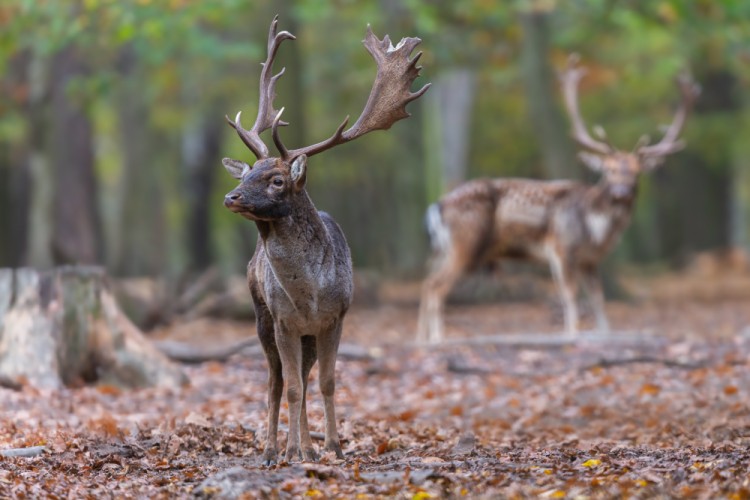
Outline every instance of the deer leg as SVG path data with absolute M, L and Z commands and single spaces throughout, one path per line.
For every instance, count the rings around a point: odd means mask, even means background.
M 447 297 L 454 285 L 466 270 L 467 263 L 457 255 L 453 254 L 441 261 L 439 267 L 426 278 L 423 286 L 417 332 L 417 341 L 435 343 L 442 341 L 444 337 L 444 308 Z
M 303 384 L 302 407 L 300 425 L 302 456 L 305 461 L 317 461 L 319 457 L 312 443 L 310 435 L 306 404 L 307 402 L 306 396 L 309 376 L 311 370 L 317 360 L 316 343 L 316 339 L 311 336 L 302 336 L 302 374 Z
M 583 274 L 583 278 L 582 282 L 595 316 L 595 318 L 598 330 L 603 333 L 609 333 L 610 328 L 606 313 L 605 304 L 605 299 L 601 284 L 601 279 L 596 268 L 586 269 Z
M 320 334 L 317 338 L 317 348 L 319 360 L 319 383 L 324 402 L 325 424 L 325 449 L 334 452 L 338 458 L 344 458 L 341 448 L 336 423 L 334 395 L 335 389 L 335 364 L 342 328 L 342 321 L 341 320 L 330 330 Z
M 276 339 L 282 364 L 283 375 L 287 385 L 286 392 L 289 415 L 289 429 L 285 457 L 285 461 L 291 463 L 299 460 L 300 454 L 300 427 L 302 416 L 302 409 L 304 385 L 302 375 L 302 344 L 300 338 L 290 332 L 280 331 L 280 325 L 276 324 L 277 332 Z
M 561 254 L 557 249 L 551 249 L 548 253 L 548 258 L 553 278 L 558 288 L 562 302 L 566 332 L 571 335 L 577 334 L 578 330 L 578 312 L 576 300 L 576 294 L 577 288 L 573 268 Z
M 262 456 L 262 464 L 268 466 L 276 463 L 278 453 L 277 444 L 278 424 L 280 404 L 283 388 L 282 365 L 274 337 L 273 320 L 266 306 L 255 300 L 255 309 L 257 313 L 257 332 L 268 363 L 268 422 L 265 446 Z

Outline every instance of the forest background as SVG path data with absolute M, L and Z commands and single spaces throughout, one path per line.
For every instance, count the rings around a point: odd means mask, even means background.
M 690 70 L 703 90 L 684 132 L 688 147 L 642 180 L 633 223 L 610 262 L 665 268 L 682 266 L 695 252 L 750 245 L 750 116 L 746 97 L 750 83 L 750 2 L 743 0 L 567 0 L 494 1 L 490 0 L 216 0 L 212 1 L 4 0 L 0 5 L 0 267 L 34 266 L 40 268 L 72 263 L 102 264 L 115 276 L 183 277 L 215 265 L 225 275 L 242 273 L 257 236 L 251 223 L 224 210 L 221 199 L 236 183 L 221 167 L 222 156 L 255 160 L 223 119 L 241 109 L 248 124 L 257 110 L 259 73 L 270 19 L 279 13 L 280 27 L 298 36 L 280 50 L 276 68 L 286 67 L 276 102 L 291 125 L 281 132 L 290 148 L 313 143 L 331 134 L 344 116 L 359 114 L 374 78 L 375 65 L 360 43 L 369 23 L 378 36 L 420 36 L 423 71 L 416 84 L 434 83 L 426 97 L 410 105 L 411 119 L 311 160 L 308 188 L 318 208 L 330 212 L 342 225 L 352 249 L 355 266 L 387 277 L 418 278 L 424 271 L 428 247 L 422 221 L 426 206 L 462 180 L 483 176 L 594 179 L 577 160 L 561 104 L 556 74 L 575 51 L 589 70 L 580 87 L 582 109 L 589 125 L 603 124 L 612 142 L 626 151 L 645 133 L 658 140 L 661 126 L 670 122 L 679 98 L 674 79 L 680 71 Z

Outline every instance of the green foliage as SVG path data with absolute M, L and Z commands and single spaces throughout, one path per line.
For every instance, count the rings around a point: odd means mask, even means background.
M 149 106 L 148 124 L 164 153 L 158 160 L 171 163 L 164 182 L 173 186 L 166 212 L 173 221 L 182 217 L 178 175 L 180 136 L 185 125 L 208 116 L 227 131 L 222 154 L 249 160 L 251 155 L 223 123 L 223 115 L 242 110 L 245 122 L 252 122 L 257 104 L 259 63 L 264 58 L 268 21 L 279 11 L 281 29 L 292 29 L 299 39 L 282 47 L 276 69 L 288 66 L 278 90 L 277 105 L 287 107 L 287 116 L 299 112 L 283 135 L 311 142 L 326 138 L 348 113 L 354 120 L 364 105 L 376 67 L 360 43 L 368 23 L 379 37 L 388 32 L 395 44 L 402 36 L 421 36 L 423 75 L 417 83 L 432 81 L 442 72 L 459 66 L 477 73 L 471 135 L 469 176 L 540 176 L 544 170 L 531 124 L 519 60 L 523 35 L 518 19 L 521 12 L 541 12 L 550 18 L 551 65 L 561 68 L 570 52 L 578 52 L 589 71 L 581 87 L 581 105 L 589 123 L 603 124 L 614 144 L 627 149 L 644 133 L 659 137 L 659 125 L 670 121 L 677 97 L 673 78 L 679 71 L 690 70 L 699 78 L 721 68 L 737 78 L 740 94 L 750 85 L 750 3 L 745 0 L 657 0 L 649 2 L 630 0 L 529 0 L 517 1 L 471 0 L 287 0 L 280 2 L 269 0 L 75 0 L 69 1 L 7 0 L 0 4 L 0 69 L 5 87 L 0 99 L 0 136 L 4 142 L 21 143 L 26 140 L 29 89 L 18 83 L 15 62 L 24 57 L 46 61 L 72 43 L 87 63 L 87 73 L 71 83 L 68 93 L 87 102 L 96 126 L 98 170 L 106 189 L 116 189 L 123 151 L 116 118 L 116 98 L 127 78 L 139 82 L 140 96 Z M 422 104 L 409 105 L 415 118 L 313 160 L 310 181 L 318 202 L 343 222 L 359 260 L 375 267 L 396 250 L 388 240 L 387 224 L 361 209 L 352 209 L 352 193 L 363 189 L 369 203 L 393 217 L 408 195 L 394 188 L 406 184 L 420 203 L 430 181 L 403 177 L 403 170 L 431 176 L 419 133 L 406 133 L 422 125 Z M 722 112 L 705 112 L 692 118 L 686 131 L 690 152 L 703 155 L 713 169 L 735 164 L 743 134 L 735 132 L 747 111 L 733 108 Z M 221 197 L 233 184 L 216 163 L 218 183 L 211 200 L 219 256 L 237 261 L 237 241 L 225 235 L 249 230 L 245 221 L 222 212 Z M 658 194 L 647 179 L 639 204 L 632 245 L 639 245 L 655 231 L 652 213 Z M 133 54 L 135 68 L 123 69 L 123 54 Z M 416 217 L 400 223 L 417 231 L 422 222 Z

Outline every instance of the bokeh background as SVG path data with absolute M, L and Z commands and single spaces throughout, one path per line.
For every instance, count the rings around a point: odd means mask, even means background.
M 633 224 L 610 260 L 610 267 L 625 264 L 655 268 L 680 268 L 699 252 L 747 247 L 750 240 L 750 128 L 747 99 L 750 82 L 750 3 L 745 0 L 523 0 L 226 0 L 200 1 L 178 0 L 4 0 L 0 7 L 0 265 L 45 267 L 70 263 L 102 263 L 114 276 L 185 276 L 214 266 L 225 275 L 242 273 L 257 238 L 253 224 L 223 209 L 222 198 L 236 183 L 221 167 L 222 156 L 254 160 L 223 118 L 243 109 L 246 124 L 252 122 L 258 102 L 258 79 L 270 19 L 279 13 L 281 26 L 298 37 L 282 46 L 276 68 L 287 67 L 276 102 L 291 125 L 282 131 L 289 148 L 309 144 L 329 136 L 345 115 L 357 116 L 365 103 L 376 67 L 360 43 L 369 23 L 377 35 L 421 37 L 424 68 L 414 87 L 433 82 L 428 95 L 409 106 L 413 118 L 312 159 L 308 187 L 318 208 L 332 213 L 346 231 L 356 267 L 388 277 L 418 278 L 424 274 L 428 245 L 422 222 L 425 207 L 462 180 L 483 176 L 595 179 L 577 160 L 561 104 L 556 74 L 575 51 L 589 70 L 580 90 L 581 107 L 589 125 L 603 124 L 615 146 L 629 150 L 643 133 L 659 139 L 661 126 L 670 122 L 679 98 L 673 77 L 689 70 L 704 89 L 684 132 L 688 147 L 642 180 Z

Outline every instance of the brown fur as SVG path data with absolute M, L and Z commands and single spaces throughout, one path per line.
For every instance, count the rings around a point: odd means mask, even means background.
M 240 181 L 239 186 L 225 196 L 225 207 L 256 223 L 260 237 L 247 270 L 248 283 L 256 312 L 258 334 L 269 365 L 268 398 L 268 430 L 262 460 L 266 466 L 276 462 L 277 453 L 277 437 L 280 403 L 285 380 L 289 413 L 289 430 L 285 455 L 286 461 L 315 460 L 318 456 L 311 442 L 306 410 L 307 381 L 312 366 L 319 360 L 319 386 L 324 399 L 325 425 L 325 448 L 343 459 L 337 431 L 334 403 L 336 357 L 342 331 L 343 319 L 351 303 L 353 290 L 352 267 L 350 252 L 341 229 L 328 214 L 316 210 L 305 189 L 308 157 L 357 138 L 374 130 L 390 128 L 393 123 L 409 116 L 405 106 L 425 93 L 429 84 L 413 94 L 409 89 L 421 69 L 417 64 L 419 53 L 411 59 L 410 54 L 421 41 L 416 38 L 405 38 L 394 48 L 387 35 L 381 41 L 368 29 L 363 44 L 378 64 L 378 71 L 370 96 L 360 117 L 351 128 L 344 130 L 348 117 L 328 140 L 289 151 L 280 138 L 281 112 L 274 109 L 275 83 L 282 73 L 272 76 L 273 60 L 281 42 L 295 38 L 291 33 L 277 31 L 278 20 L 274 19 L 269 30 L 267 58 L 261 71 L 258 116 L 250 130 L 243 129 L 240 112 L 234 120 L 226 119 L 258 159 L 252 167 L 244 162 L 225 158 L 223 162 L 227 170 Z M 259 134 L 270 128 L 280 157 L 271 157 Z
M 545 262 L 549 265 L 563 302 L 566 330 L 572 334 L 578 330 L 577 287 L 579 280 L 588 293 L 600 331 L 609 329 L 598 271 L 600 263 L 617 241 L 630 220 L 639 174 L 661 164 L 665 156 L 680 150 L 684 145 L 678 138 L 692 103 L 700 90 L 687 76 L 677 80 L 683 98 L 672 123 L 659 143 L 647 146 L 641 140 L 632 153 L 620 151 L 604 140 L 596 140 L 589 135 L 578 110 L 576 85 L 584 73 L 573 56 L 561 77 L 566 106 L 572 123 L 574 137 L 587 151 L 580 153 L 581 160 L 591 169 L 602 174 L 601 181 L 594 187 L 568 181 L 541 181 L 525 179 L 488 179 L 471 181 L 457 188 L 428 209 L 427 219 L 434 250 L 432 270 L 424 281 L 417 336 L 418 340 L 435 342 L 443 339 L 442 313 L 446 297 L 457 280 L 468 271 L 499 259 L 516 258 Z

